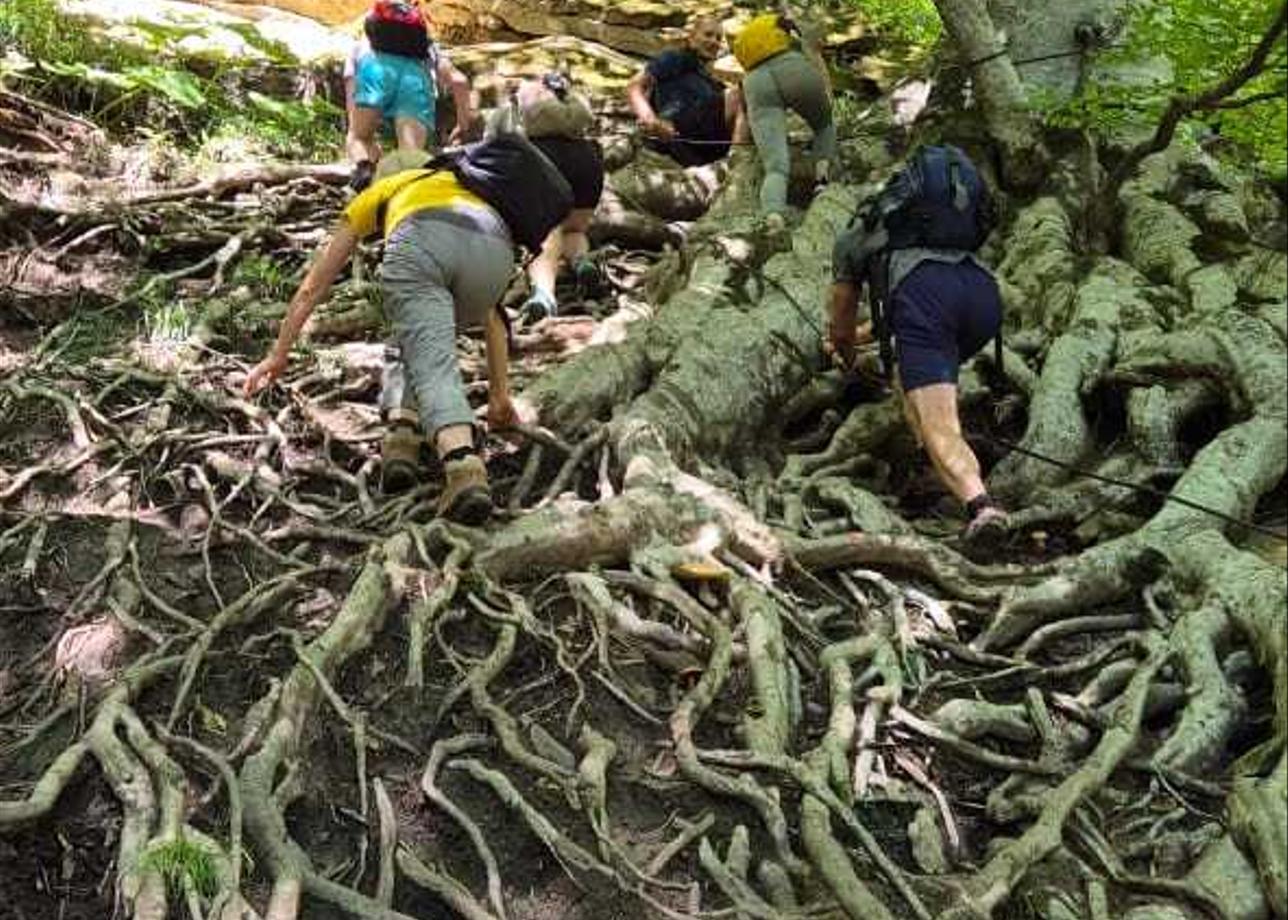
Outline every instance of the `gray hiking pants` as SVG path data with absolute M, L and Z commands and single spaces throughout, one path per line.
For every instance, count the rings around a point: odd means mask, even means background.
M 835 160 L 836 132 L 824 77 L 807 57 L 799 51 L 786 51 L 759 64 L 744 77 L 743 88 L 749 124 L 765 173 L 760 195 L 762 209 L 768 212 L 785 212 L 790 168 L 786 113 L 789 108 L 805 120 L 813 132 L 810 152 L 814 160 Z
M 400 222 L 387 241 L 381 271 L 385 315 L 391 323 L 400 358 L 406 369 L 406 388 L 398 361 L 387 361 L 382 384 L 381 405 L 383 409 L 409 406 L 414 395 L 423 432 L 430 437 L 443 426 L 473 424 L 473 414 L 466 397 L 455 351 L 457 329 L 482 325 L 501 298 L 514 270 L 514 252 L 507 229 L 495 214 L 466 208 L 445 208 L 417 213 Z

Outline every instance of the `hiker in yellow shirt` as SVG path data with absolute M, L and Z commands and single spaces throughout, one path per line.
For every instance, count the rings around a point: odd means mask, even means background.
M 273 349 L 249 374 L 243 387 L 248 396 L 277 378 L 287 367 L 290 349 L 311 313 L 325 297 L 362 238 L 382 233 L 386 241 L 381 273 L 384 312 L 392 324 L 417 402 L 419 421 L 444 467 L 445 486 L 438 505 L 439 514 L 464 523 L 480 523 L 492 509 L 486 468 L 475 447 L 473 419 L 454 351 L 458 326 L 484 326 L 489 383 L 488 424 L 501 429 L 518 421 L 508 386 L 508 354 L 505 321 L 497 306 L 514 270 L 516 243 L 537 252 L 550 230 L 566 217 L 573 205 L 570 185 L 554 164 L 524 139 L 509 135 L 469 146 L 446 167 L 431 163 L 423 151 L 401 151 L 381 159 L 379 178 L 345 208 L 336 229 L 294 294 Z

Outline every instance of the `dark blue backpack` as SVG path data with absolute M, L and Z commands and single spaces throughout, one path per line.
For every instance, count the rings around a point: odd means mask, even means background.
M 888 249 L 919 247 L 974 250 L 982 245 L 995 223 L 994 209 L 988 188 L 970 158 L 960 149 L 950 144 L 919 147 L 904 166 L 887 183 L 878 197 L 877 212 L 889 235 Z
M 868 288 L 874 332 L 885 374 L 893 367 L 894 353 L 888 313 L 889 289 L 889 257 L 892 250 L 916 247 L 973 251 L 981 247 L 996 223 L 996 211 L 990 191 L 972 161 L 960 148 L 950 145 L 931 145 L 919 147 L 900 170 L 891 177 L 874 200 L 862 207 L 855 219 L 861 219 L 870 234 L 884 226 L 888 239 L 872 259 Z M 1002 368 L 1003 339 L 1000 330 L 995 342 L 994 360 L 999 373 Z

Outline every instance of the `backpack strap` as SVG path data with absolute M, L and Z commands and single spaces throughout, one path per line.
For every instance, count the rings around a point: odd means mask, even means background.
M 893 341 L 893 331 L 890 323 L 889 276 L 890 249 L 882 249 L 873 256 L 867 280 L 869 304 L 872 321 L 874 338 L 877 343 L 881 369 L 881 376 L 888 381 L 892 377 L 895 360 Z

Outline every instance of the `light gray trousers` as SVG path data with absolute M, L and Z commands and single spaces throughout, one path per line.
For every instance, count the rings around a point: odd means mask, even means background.
M 514 270 L 514 252 L 507 230 L 495 214 L 474 209 L 447 208 L 417 213 L 402 221 L 387 240 L 381 272 L 385 316 L 391 322 L 398 353 L 394 360 L 386 360 L 381 397 L 381 408 L 411 407 L 413 395 L 424 433 L 430 437 L 443 426 L 473 424 L 473 413 L 467 400 L 454 347 L 458 328 L 481 326 L 500 300 Z
M 801 116 L 813 131 L 810 153 L 816 162 L 821 159 L 834 160 L 836 148 L 836 130 L 824 78 L 815 65 L 801 52 L 792 50 L 775 56 L 758 65 L 744 78 L 743 89 L 749 124 L 765 173 L 760 194 L 762 210 L 769 212 L 785 212 L 790 165 L 786 115 L 788 108 Z

